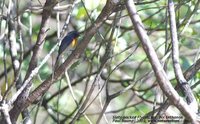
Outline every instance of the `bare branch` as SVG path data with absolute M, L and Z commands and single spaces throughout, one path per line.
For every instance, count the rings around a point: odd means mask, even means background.
M 103 9 L 102 12 L 98 17 L 94 23 L 94 24 L 89 27 L 85 32 L 84 36 L 82 40 L 75 50 L 72 53 L 65 61 L 65 62 L 58 67 L 55 71 L 54 79 L 52 79 L 52 76 L 48 76 L 50 77 L 46 80 L 31 93 L 24 107 L 25 108 L 30 104 L 34 102 L 36 99 L 40 97 L 48 90 L 52 83 L 54 83 L 65 71 L 65 70 L 69 68 L 83 52 L 89 42 L 93 36 L 97 31 L 98 29 L 107 18 L 110 14 L 112 11 L 114 7 L 114 3 L 113 3 L 110 1 L 109 0 Z
M 137 13 L 134 2 L 131 0 L 127 0 L 126 3 L 129 15 L 134 26 L 137 34 L 142 44 L 142 46 L 146 54 L 147 55 L 153 69 L 157 79 L 158 83 L 165 94 L 170 100 L 182 113 L 188 119 L 192 122 L 195 123 L 197 123 L 196 117 L 194 112 L 189 109 L 189 107 L 181 97 L 180 99 L 180 97 L 173 87 L 168 79 L 166 74 L 163 69 L 163 68 L 160 63 L 156 53 L 151 43 L 142 23 L 140 18 Z
M 179 63 L 179 53 L 177 33 L 176 28 L 175 13 L 174 4 L 172 0 L 168 0 L 168 8 L 170 23 L 170 29 L 172 44 L 172 57 L 174 70 L 177 82 L 178 82 L 180 86 L 182 91 L 186 97 L 187 102 L 192 110 L 196 113 L 198 112 L 198 105 L 196 100 L 189 85 L 184 77 L 181 67 Z
M 44 6 L 42 17 L 41 27 L 38 35 L 36 44 L 33 50 L 33 54 L 30 62 L 28 70 L 26 74 L 24 82 L 25 81 L 26 81 L 17 93 L 11 98 L 11 102 L 8 103 L 11 104 L 15 101 L 15 105 L 10 112 L 10 113 L 12 117 L 12 122 L 16 122 L 16 120 L 18 116 L 21 111 L 22 105 L 25 101 L 29 94 L 31 86 L 31 81 L 35 73 L 36 75 L 38 71 L 39 70 L 35 69 L 33 74 L 32 72 L 35 67 L 36 69 L 38 57 L 41 54 L 39 54 L 43 46 L 46 35 L 46 34 L 48 27 L 48 22 L 50 18 L 51 14 L 51 13 L 53 6 L 55 6 L 57 2 L 57 0 L 47 0 Z M 26 80 L 29 78 L 31 80 Z

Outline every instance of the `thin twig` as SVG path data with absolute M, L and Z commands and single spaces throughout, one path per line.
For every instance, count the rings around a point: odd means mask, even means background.
M 168 9 L 170 20 L 170 30 L 172 46 L 172 57 L 174 70 L 177 82 L 179 83 L 182 91 L 186 97 L 187 102 L 190 107 L 194 113 L 197 113 L 198 111 L 198 105 L 196 100 L 189 85 L 184 77 L 179 61 L 179 51 L 178 40 L 176 27 L 175 12 L 174 8 L 174 4 L 172 0 L 168 0 Z
M 159 60 L 155 51 L 147 34 L 140 18 L 137 13 L 137 11 L 134 2 L 131 0 L 126 0 L 126 4 L 128 11 L 129 15 L 134 26 L 137 34 L 142 44 L 142 46 L 146 54 L 147 55 L 153 69 L 159 85 L 164 93 L 177 108 L 181 111 L 184 116 L 188 118 L 191 122 L 196 123 L 197 123 L 196 117 L 194 112 L 189 109 L 189 107 L 181 97 L 180 99 L 180 97 L 173 87 L 168 79 L 166 74 Z

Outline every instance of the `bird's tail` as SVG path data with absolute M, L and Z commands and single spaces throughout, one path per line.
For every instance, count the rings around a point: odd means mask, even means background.
M 58 67 L 59 63 L 59 60 L 58 62 L 60 55 L 57 55 L 57 56 L 54 66 L 54 70 Z

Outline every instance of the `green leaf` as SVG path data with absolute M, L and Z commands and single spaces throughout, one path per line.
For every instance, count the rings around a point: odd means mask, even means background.
M 82 19 L 86 17 L 87 14 L 85 8 L 84 7 L 80 7 L 77 14 L 76 18 L 78 19 Z

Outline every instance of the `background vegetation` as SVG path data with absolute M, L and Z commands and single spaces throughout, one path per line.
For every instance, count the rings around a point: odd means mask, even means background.
M 74 123 L 116 123 L 116 121 L 122 122 L 121 118 L 129 118 L 129 121 L 140 121 L 140 123 L 150 123 L 149 120 L 157 119 L 166 120 L 168 116 L 178 117 L 178 123 L 183 122 L 185 118 L 190 121 L 196 121 L 190 116 L 196 116 L 197 108 L 193 109 L 191 106 L 198 107 L 200 90 L 199 83 L 200 74 L 198 70 L 200 62 L 199 58 L 200 32 L 199 0 L 176 0 L 172 1 L 156 0 L 135 0 L 134 4 L 146 32 L 138 33 L 137 24 L 134 24 L 134 16 L 130 11 L 135 8 L 127 1 L 107 0 L 78 0 L 74 1 L 40 0 L 22 1 L 16 0 L 1 0 L 0 5 L 0 67 L 1 103 L 1 122 L 46 124 L 57 123 L 61 124 Z M 69 32 L 75 30 L 80 32 L 79 42 L 76 50 L 67 50 L 63 53 L 59 68 L 56 70 L 54 66 L 60 41 Z M 179 96 L 171 98 L 168 94 L 177 95 L 170 88 L 166 89 L 165 85 L 162 85 L 162 78 L 159 77 L 156 67 L 151 68 L 155 63 L 151 55 L 159 59 L 165 74 L 160 77 L 166 77 L 166 80 L 163 84 L 171 85 L 178 91 Z M 174 6 L 176 27 L 171 26 L 173 18 L 170 14 L 170 5 Z M 156 53 L 155 56 L 143 40 L 146 35 L 146 41 L 150 41 L 149 45 L 155 49 Z M 177 63 L 172 58 L 173 54 L 173 48 L 179 50 L 174 53 L 179 53 Z M 181 74 L 176 75 L 176 69 L 175 64 L 179 63 L 181 70 Z M 173 35 L 178 38 L 178 46 L 173 47 Z M 179 80 L 182 73 L 186 79 Z M 185 100 L 182 102 L 175 102 L 180 98 Z M 186 90 L 180 84 L 187 85 Z M 177 35 L 173 32 L 173 28 L 177 31 Z M 193 112 L 187 112 L 189 108 Z M 127 9 L 129 5 L 131 8 Z

